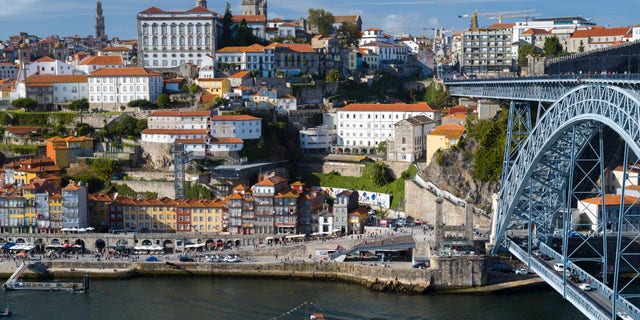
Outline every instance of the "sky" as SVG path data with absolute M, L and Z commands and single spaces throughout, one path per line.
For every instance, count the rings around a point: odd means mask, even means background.
M 524 11 L 528 14 L 539 14 L 538 18 L 576 16 L 580 16 L 591 19 L 598 25 L 613 27 L 635 25 L 640 24 L 640 1 L 636 0 L 435 0 L 268 0 L 268 18 L 298 19 L 307 16 L 308 8 L 323 9 L 335 15 L 361 15 L 364 28 L 377 27 L 390 34 L 404 33 L 432 35 L 432 27 L 443 27 L 448 30 L 459 31 L 469 27 L 471 18 L 459 18 L 459 16 L 476 12 L 480 13 L 479 20 L 480 26 L 486 26 L 498 20 L 488 20 L 492 13 L 506 11 Z M 23 32 L 43 37 L 53 34 L 62 36 L 75 35 L 85 36 L 94 32 L 96 0 L 0 0 L 0 40 L 6 40 L 9 36 Z M 106 32 L 109 37 L 117 36 L 121 39 L 136 39 L 136 13 L 153 6 L 166 10 L 187 10 L 195 7 L 195 0 L 102 0 L 106 27 Z M 232 13 L 239 14 L 241 0 L 208 0 L 208 9 L 224 14 L 226 2 L 230 2 Z M 503 19 L 504 23 L 525 20 L 522 18 Z

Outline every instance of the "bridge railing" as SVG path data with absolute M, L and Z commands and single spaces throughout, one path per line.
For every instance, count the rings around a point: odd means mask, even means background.
M 611 317 L 597 305 L 590 303 L 587 297 L 585 297 L 584 293 L 572 286 L 565 286 L 562 278 L 557 271 L 553 270 L 547 265 L 536 259 L 528 259 L 528 254 L 514 242 L 508 239 L 508 248 L 511 253 L 523 262 L 529 261 L 529 268 L 535 272 L 559 293 L 563 294 L 565 298 L 585 314 L 589 319 L 606 320 L 610 320 Z
M 475 79 L 467 79 L 449 80 L 445 81 L 444 85 L 475 84 L 479 84 L 489 82 L 525 82 L 548 81 L 555 81 L 562 80 L 574 82 L 574 81 L 591 80 L 600 80 L 604 81 L 619 80 L 623 80 L 640 81 L 640 74 L 633 73 L 621 74 L 584 73 L 580 74 L 550 75 L 531 76 L 525 77 L 503 77 L 497 78 Z

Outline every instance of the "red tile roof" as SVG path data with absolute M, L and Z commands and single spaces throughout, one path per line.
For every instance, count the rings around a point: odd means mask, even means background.
M 140 12 L 141 13 L 161 13 L 165 12 L 165 11 L 154 6 Z
M 49 85 L 53 83 L 87 83 L 89 78 L 85 75 L 58 75 L 45 74 L 41 75 L 33 75 L 26 79 L 26 86 L 36 86 L 39 84 Z
M 241 71 L 229 76 L 228 78 L 243 78 L 251 74 L 250 73 L 249 71 Z
M 89 57 L 82 61 L 79 65 L 123 65 L 123 60 L 121 56 L 95 56 L 93 57 Z
M 437 127 L 436 127 L 428 134 L 431 135 L 437 135 L 444 136 L 449 139 L 456 138 L 460 138 L 463 134 L 465 130 L 464 126 L 463 125 L 453 124 L 448 124 L 444 125 L 441 125 Z
M 425 102 L 421 102 L 416 104 L 350 104 L 337 110 L 338 112 L 351 111 L 374 112 L 435 112 L 433 111 L 439 112 L 439 110 L 435 110 L 431 108 L 429 104 Z
M 521 34 L 525 35 L 536 34 L 551 34 L 551 32 L 544 29 L 530 28 L 526 30 Z
M 41 128 L 37 126 L 11 126 L 6 128 L 6 131 L 13 134 L 19 135 L 23 135 L 28 134 L 32 132 L 36 132 Z
M 211 120 L 214 121 L 246 121 L 259 120 L 263 120 L 260 118 L 255 117 L 248 115 L 218 115 L 216 116 L 212 116 Z
M 210 142 L 210 144 L 234 144 L 243 143 L 243 140 L 239 138 L 212 138 Z
M 621 195 L 613 194 L 606 194 L 604 198 L 605 206 L 620 205 L 622 200 Z M 630 205 L 634 204 L 636 205 L 640 205 L 640 198 L 635 197 L 631 196 L 624 196 L 624 205 Z M 596 197 L 594 198 L 589 198 L 581 201 L 591 204 L 600 205 L 602 204 L 602 197 Z
M 206 8 L 199 6 L 198 6 L 191 9 L 186 11 L 186 12 L 195 13 L 212 13 L 212 11 L 211 11 Z
M 130 49 L 126 47 L 118 46 L 113 46 L 109 47 L 105 47 L 99 50 L 100 51 L 129 51 Z
M 207 129 L 146 129 L 141 133 L 144 134 L 154 134 L 175 135 L 196 134 L 201 134 L 203 135 L 207 133 Z
M 148 117 L 207 117 L 211 116 L 211 111 L 191 111 L 169 110 L 157 110 L 148 115 Z
M 630 31 L 630 27 L 618 27 L 616 28 L 593 28 L 589 30 L 576 30 L 571 36 L 571 38 L 581 38 L 592 37 L 623 36 Z
M 235 23 L 241 23 L 244 19 L 247 23 L 251 23 L 266 22 L 266 17 L 263 15 L 234 15 L 231 20 Z
M 90 74 L 90 76 L 162 76 L 159 74 L 141 67 L 129 67 L 127 68 L 104 68 L 96 71 Z
M 35 61 L 37 62 L 55 62 L 55 59 L 52 58 L 48 56 L 46 56 L 41 58 L 37 60 Z

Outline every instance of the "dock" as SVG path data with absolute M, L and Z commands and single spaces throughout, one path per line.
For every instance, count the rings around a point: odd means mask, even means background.
M 23 282 L 20 278 L 24 272 L 28 269 L 27 263 L 23 262 L 14 272 L 4 284 L 2 287 L 5 291 L 24 290 L 49 291 L 85 292 L 89 290 L 89 276 L 85 274 L 83 281 L 66 281 L 64 282 L 60 281 L 38 282 Z

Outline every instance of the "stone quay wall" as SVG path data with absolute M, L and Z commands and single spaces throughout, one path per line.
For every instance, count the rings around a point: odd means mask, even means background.
M 285 262 L 277 263 L 218 263 L 164 262 L 80 261 L 42 261 L 55 278 L 81 278 L 86 272 L 93 278 L 105 279 L 116 278 L 128 278 L 138 276 L 176 275 L 275 278 L 295 278 L 317 280 L 345 281 L 363 285 L 374 290 L 394 292 L 415 293 L 424 293 L 428 291 L 475 287 L 486 285 L 486 258 L 478 256 L 472 257 L 435 257 L 431 259 L 432 267 L 427 269 L 403 268 L 385 268 L 381 266 L 372 266 L 368 264 L 327 262 L 319 263 Z M 25 276 L 34 277 L 36 273 L 29 271 Z M 8 277 L 11 273 L 3 269 L 4 276 Z

